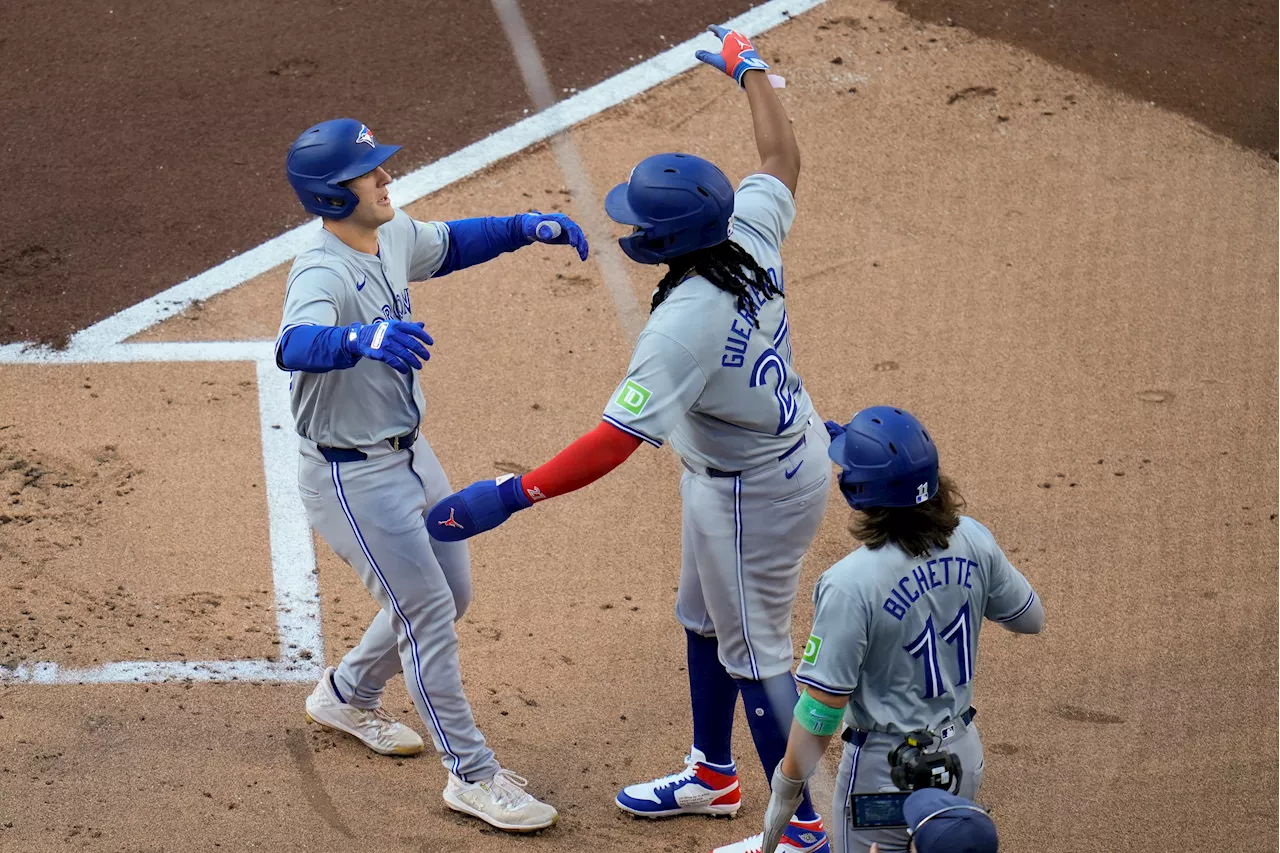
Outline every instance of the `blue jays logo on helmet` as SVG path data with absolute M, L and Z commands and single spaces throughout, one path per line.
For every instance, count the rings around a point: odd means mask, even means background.
M 397 145 L 378 145 L 366 125 L 354 119 L 342 118 L 319 123 L 304 131 L 291 146 L 286 158 L 286 172 L 290 183 L 303 207 L 312 214 L 340 220 L 350 215 L 358 203 L 358 197 L 344 183 L 373 171 L 399 150 Z
M 904 410 L 889 406 L 874 406 L 858 412 L 832 442 L 828 452 L 830 459 L 842 468 L 839 480 L 841 491 L 849 505 L 858 510 L 874 507 L 908 507 L 927 502 L 937 493 L 939 486 L 939 461 L 936 446 L 920 421 Z

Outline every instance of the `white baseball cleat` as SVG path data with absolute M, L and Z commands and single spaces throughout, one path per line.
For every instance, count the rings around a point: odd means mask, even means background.
M 424 750 L 424 741 L 416 731 L 394 719 L 381 708 L 361 709 L 342 702 L 335 692 L 332 681 L 334 667 L 328 667 L 306 702 L 306 716 L 309 721 L 356 737 L 372 750 L 382 755 L 416 755 Z
M 832 853 L 829 837 L 824 828 L 821 817 L 808 821 L 801 821 L 793 816 L 786 829 L 776 850 L 768 853 Z M 764 853 L 762 849 L 763 839 L 761 834 L 757 834 L 742 841 L 716 848 L 710 853 Z
M 683 771 L 650 781 L 627 786 L 616 796 L 615 803 L 619 808 L 635 816 L 651 818 L 665 818 L 679 815 L 692 814 L 733 817 L 741 806 L 740 787 L 736 769 L 732 764 L 726 768 L 716 769 L 706 763 L 704 754 L 694 746 L 685 760 L 686 767 Z
M 518 833 L 534 832 L 554 825 L 560 816 L 555 808 L 536 799 L 525 790 L 527 780 L 505 769 L 500 769 L 492 779 L 469 784 L 451 773 L 442 797 L 450 809 L 476 817 L 503 831 Z

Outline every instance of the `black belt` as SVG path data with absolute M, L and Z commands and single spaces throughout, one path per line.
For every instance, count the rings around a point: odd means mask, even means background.
M 850 728 L 846 728 L 841 734 L 841 739 L 846 742 L 860 746 L 864 744 L 870 732 L 862 730 Z M 962 714 L 960 718 L 962 723 L 967 727 L 976 716 L 977 712 L 976 708 L 972 706 Z M 944 723 L 940 728 L 945 728 L 948 723 Z
M 725 471 L 718 469 L 708 467 L 703 469 L 708 476 L 715 478 L 732 478 L 740 476 L 743 472 L 741 471 Z M 807 434 L 801 436 L 801 438 L 786 451 L 778 457 L 778 461 L 782 461 L 786 459 L 805 445 L 807 441 Z M 686 468 L 693 472 L 698 473 L 700 469 L 693 468 L 686 463 Z
M 362 461 L 368 458 L 367 454 L 356 448 L 342 448 L 317 445 L 317 449 L 326 460 L 331 463 Z M 416 440 L 419 431 L 415 429 L 406 434 L 384 439 L 393 451 L 405 450 L 410 448 Z

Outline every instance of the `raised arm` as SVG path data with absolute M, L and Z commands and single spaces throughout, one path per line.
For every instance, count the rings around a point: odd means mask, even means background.
M 800 151 L 792 129 L 791 123 L 779 98 L 764 73 L 748 73 L 743 80 L 751 109 L 756 142 L 761 160 L 760 172 L 772 175 L 780 180 L 795 195 L 801 163 Z
M 769 66 L 758 54 L 749 39 L 741 33 L 713 25 L 707 29 L 722 39 L 721 52 L 697 51 L 697 58 L 734 78 L 746 91 L 752 115 L 755 139 L 761 160 L 760 172 L 776 177 L 795 195 L 800 167 L 800 152 L 788 116 L 767 75 Z

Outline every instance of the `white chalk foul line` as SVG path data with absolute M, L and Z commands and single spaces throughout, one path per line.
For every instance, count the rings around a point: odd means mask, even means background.
M 0 347 L 0 364 L 29 365 L 57 365 L 80 364 L 255 361 L 269 361 L 274 365 L 274 341 L 225 341 L 221 342 L 176 342 L 120 343 L 91 351 L 84 348 L 69 348 L 65 350 L 52 350 L 46 348 Z
M 320 665 L 309 661 L 295 662 L 263 660 L 238 660 L 234 661 L 132 661 L 114 662 L 91 668 L 63 667 L 54 663 L 40 663 L 23 665 L 13 669 L 0 668 L 0 683 L 21 683 L 43 685 L 104 683 L 153 683 L 171 681 L 227 681 L 308 682 L 317 680 L 322 671 Z
M 247 342 L 119 344 L 102 350 L 87 360 L 82 353 L 32 353 L 21 363 L 38 364 L 245 361 L 255 362 L 258 390 L 260 435 L 262 446 L 279 660 L 112 662 L 93 668 L 66 668 L 47 661 L 11 668 L 0 667 L 0 683 L 63 684 L 182 681 L 305 681 L 318 679 L 324 658 L 318 583 L 311 530 L 294 483 L 298 441 L 289 406 L 288 391 L 289 375 L 275 367 L 273 341 Z
M 277 613 L 277 629 L 281 661 L 297 663 L 303 660 L 324 661 L 318 581 L 315 573 L 316 565 L 311 528 L 297 490 L 298 437 L 289 405 L 289 374 L 279 370 L 273 358 L 257 361 L 258 393 L 274 593 Z
M 30 663 L 11 669 L 0 666 L 0 683 L 64 684 L 179 681 L 313 681 L 321 674 L 323 641 L 311 530 L 292 484 L 297 437 L 290 427 L 286 375 L 275 367 L 272 341 L 124 343 L 127 339 L 175 315 L 193 303 L 220 294 L 292 259 L 310 240 L 319 223 L 312 220 L 72 335 L 66 351 L 29 344 L 0 344 L 0 364 L 25 365 L 253 361 L 257 367 L 260 420 L 281 660 L 114 662 L 91 668 L 66 668 L 54 663 Z M 407 205 L 645 91 L 695 66 L 693 50 L 699 35 L 524 120 L 400 178 L 390 186 L 398 205 Z M 825 2 L 821 0 L 771 0 L 724 24 L 749 35 L 757 35 Z M 567 171 L 585 173 L 572 150 Z M 620 317 L 629 325 L 620 301 Z
M 695 66 L 694 43 L 711 37 L 699 35 L 546 109 L 394 181 L 390 187 L 396 205 L 405 206 L 643 92 Z M 105 319 L 72 336 L 69 347 L 91 353 L 123 341 L 180 312 L 194 302 L 208 299 L 290 260 L 307 244 L 319 223 L 313 221 L 290 230 L 134 306 Z M 771 0 L 725 23 L 730 27 L 751 35 L 759 34 L 825 2 L 821 0 Z M 0 359 L 6 349 L 0 346 Z

